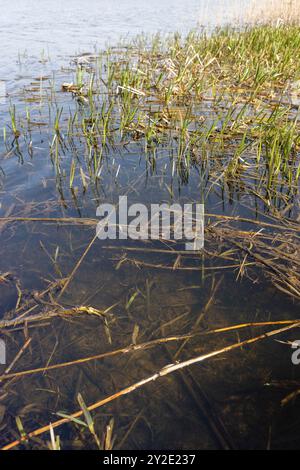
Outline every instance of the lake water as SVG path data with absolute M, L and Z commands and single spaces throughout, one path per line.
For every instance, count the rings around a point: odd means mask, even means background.
M 225 24 L 236 18 L 240 18 L 244 7 L 250 3 L 245 0 L 154 0 L 150 2 L 146 0 L 87 0 L 84 4 L 79 0 L 71 0 L 67 2 L 40 0 L 17 0 L 13 1 L 1 0 L 0 5 L 1 22 L 0 37 L 1 50 L 0 65 L 0 79 L 11 79 L 16 71 L 16 62 L 19 54 L 26 54 L 30 57 L 39 57 L 43 54 L 51 57 L 55 63 L 77 52 L 89 50 L 95 46 L 102 47 L 108 43 L 113 44 L 122 37 L 132 37 L 143 32 L 150 34 L 158 32 L 165 33 L 177 31 L 184 33 L 201 25 L 208 27 Z
M 149 34 L 178 32 L 185 33 L 202 25 L 209 29 L 241 18 L 247 0 L 168 0 L 94 1 L 0 0 L 0 81 L 0 127 L 1 131 L 0 216 L 50 218 L 60 217 L 95 218 L 97 204 L 104 202 L 117 202 L 118 196 L 126 194 L 131 203 L 187 202 L 205 200 L 206 211 L 216 215 L 252 217 L 255 209 L 264 218 L 265 204 L 241 187 L 222 190 L 212 185 L 202 164 L 191 165 L 189 174 L 179 170 L 174 176 L 172 160 L 174 149 L 157 142 L 157 157 L 155 161 L 138 142 L 109 142 L 98 185 L 91 185 L 82 192 L 80 174 L 75 177 L 76 188 L 72 192 L 65 174 L 72 159 L 86 171 L 87 148 L 80 136 L 57 145 L 57 152 L 53 151 L 52 133 L 57 110 L 63 109 L 60 120 L 64 139 L 67 134 L 69 113 L 85 114 L 85 109 L 68 93 L 62 93 L 62 84 L 74 80 L 76 69 L 73 59 L 76 54 L 90 53 L 143 33 Z M 256 269 L 241 282 L 237 266 L 226 270 L 230 257 L 223 262 L 207 253 L 192 257 L 181 267 L 181 258 L 163 252 L 164 248 L 179 250 L 177 245 L 132 242 L 102 243 L 98 239 L 87 253 L 60 301 L 66 309 L 85 305 L 103 310 L 113 308 L 107 322 L 88 314 L 62 319 L 45 319 L 37 325 L 15 325 L 6 337 L 9 364 L 29 337 L 33 340 L 16 366 L 16 370 L 30 369 L 100 354 L 130 345 L 136 334 L 139 342 L 190 332 L 195 326 L 203 334 L 186 343 L 179 358 L 184 359 L 240 341 L 237 332 L 225 337 L 203 335 L 206 330 L 242 322 L 298 318 L 298 304 L 282 294 Z M 97 431 L 102 432 L 112 416 L 115 421 L 116 447 L 128 449 L 152 448 L 179 449 L 234 447 L 245 448 L 267 448 L 271 433 L 274 447 L 290 447 L 293 442 L 293 429 L 289 428 L 290 410 L 282 416 L 274 409 L 278 402 L 277 388 L 266 388 L 265 383 L 287 378 L 298 380 L 289 355 L 280 343 L 273 342 L 270 347 L 236 351 L 227 362 L 222 356 L 202 366 L 191 368 L 185 374 L 168 377 L 98 410 L 95 414 Z M 179 344 L 137 352 L 19 378 L 6 382 L 0 390 L 0 442 L 4 445 L 17 437 L 15 416 L 20 416 L 27 432 L 57 419 L 56 412 L 70 413 L 78 408 L 77 396 L 80 391 L 87 403 L 92 403 L 150 375 L 177 358 Z M 0 317 L 14 318 L 20 304 L 43 313 L 57 299 L 58 291 L 53 289 L 52 296 L 39 298 L 39 293 L 52 283 L 72 272 L 94 235 L 94 227 L 45 223 L 0 224 L 0 274 L 8 273 L 8 282 L 0 282 Z M 93 448 L 90 435 L 75 431 L 71 425 L 57 429 L 63 448 Z M 22 134 L 19 146 L 2 138 L 2 127 L 11 120 L 12 104 L 17 113 Z M 62 173 L 59 179 L 54 167 L 56 155 L 61 159 Z M 47 446 L 46 439 L 28 444 L 34 448 Z M 216 246 L 213 242 L 205 247 L 209 250 Z M 227 250 L 226 239 L 219 244 Z

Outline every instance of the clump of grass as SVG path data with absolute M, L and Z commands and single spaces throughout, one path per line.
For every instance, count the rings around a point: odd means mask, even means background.
M 109 161 L 111 153 L 130 145 L 143 153 L 151 171 L 155 171 L 159 153 L 169 154 L 173 176 L 177 175 L 182 184 L 187 184 L 192 167 L 199 165 L 207 168 L 211 180 L 215 180 L 224 189 L 234 182 L 242 183 L 250 192 L 265 200 L 265 186 L 269 190 L 267 207 L 278 203 L 278 197 L 272 198 L 282 186 L 293 198 L 297 189 L 299 177 L 299 130 L 297 98 L 300 94 L 300 28 L 294 24 L 274 26 L 268 25 L 244 29 L 240 31 L 228 28 L 216 31 L 211 34 L 193 32 L 182 38 L 178 33 L 163 38 L 158 35 L 151 38 L 140 36 L 125 46 L 109 49 L 97 55 L 85 56 L 83 63 L 77 63 L 69 82 L 59 85 L 60 94 L 67 102 L 62 105 L 58 100 L 58 93 L 54 93 L 55 83 L 51 81 L 51 95 L 48 101 L 50 143 L 50 153 L 57 177 L 57 187 L 62 196 L 65 187 L 74 195 L 74 188 L 82 187 L 84 192 L 90 186 L 96 187 L 100 181 L 103 164 Z M 34 111 L 28 106 L 22 126 L 22 138 L 32 142 Z M 17 126 L 15 108 L 10 108 L 12 133 L 17 145 L 21 138 Z M 26 136 L 26 124 L 30 137 Z M 63 158 L 67 153 L 72 158 Z
M 239 32 L 231 29 L 220 30 L 209 36 L 192 32 L 184 38 L 177 34 L 163 40 L 159 36 L 149 39 L 141 37 L 119 50 L 109 49 L 96 59 L 92 57 L 85 71 L 76 69 L 76 83 L 80 84 L 81 97 L 86 95 L 85 104 L 80 103 L 78 109 L 68 117 L 68 136 L 74 147 L 74 134 L 86 143 L 86 171 L 92 181 L 97 179 L 103 162 L 113 148 L 125 142 L 141 146 L 146 155 L 150 150 L 153 170 L 158 147 L 168 148 L 174 162 L 173 168 L 186 183 L 191 165 L 207 162 L 211 169 L 218 167 L 218 173 L 224 186 L 231 179 L 245 180 L 248 184 L 255 185 L 255 191 L 260 193 L 263 185 L 273 189 L 284 182 L 293 191 L 297 185 L 299 174 L 298 165 L 299 135 L 298 112 L 290 99 L 290 89 L 296 94 L 295 87 L 299 80 L 300 60 L 298 53 L 300 45 L 300 29 L 294 25 L 275 27 L 270 26 L 256 27 Z M 69 188 L 73 187 L 77 172 L 82 173 L 82 165 L 77 166 L 72 159 L 68 173 L 70 177 Z M 85 93 L 83 81 L 89 83 Z M 90 80 L 85 78 L 90 72 Z

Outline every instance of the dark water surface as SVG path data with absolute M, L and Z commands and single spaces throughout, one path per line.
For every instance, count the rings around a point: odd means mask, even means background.
M 185 270 L 171 269 L 177 257 L 154 251 L 181 246 L 158 243 L 126 241 L 102 242 L 97 240 L 84 258 L 59 302 L 66 308 L 85 305 L 104 310 L 113 306 L 107 321 L 88 314 L 62 319 L 50 319 L 33 328 L 17 327 L 5 335 L 9 365 L 28 336 L 33 340 L 14 369 L 24 370 L 95 355 L 129 345 L 138 326 L 138 342 L 247 322 L 298 318 L 298 305 L 289 297 L 281 293 L 255 268 L 242 281 L 238 275 L 239 268 L 226 269 L 226 263 L 203 254 L 189 260 Z M 239 448 L 298 447 L 300 425 L 295 408 L 280 409 L 280 400 L 285 393 L 273 383 L 300 379 L 298 369 L 292 365 L 290 348 L 278 342 L 269 340 L 262 344 L 237 350 L 156 381 L 94 412 L 97 433 L 102 434 L 111 417 L 115 420 L 115 448 L 211 449 L 229 446 Z M 103 48 L 106 42 L 114 43 L 122 36 L 178 30 L 186 32 L 207 17 L 213 22 L 212 13 L 204 1 L 99 1 L 83 2 L 15 1 L 2 0 L 0 26 L 1 57 L 0 74 L 8 95 L 0 99 L 1 129 L 10 119 L 8 109 L 13 103 L 25 126 L 27 106 L 31 109 L 37 122 L 53 124 L 53 106 L 48 108 L 48 97 L 55 93 L 55 104 L 64 108 L 61 120 L 64 133 L 69 110 L 76 106 L 70 94 L 61 94 L 61 84 L 73 80 L 75 71 L 71 56 L 79 52 L 93 52 L 93 46 Z M 129 203 L 204 202 L 207 213 L 252 217 L 255 204 L 263 212 L 265 206 L 240 190 L 223 192 L 210 187 L 207 172 L 198 165 L 193 166 L 188 176 L 173 174 L 170 148 L 158 147 L 155 169 L 141 145 L 132 143 L 125 148 L 111 147 L 103 165 L 99 186 L 91 184 L 84 193 L 77 178 L 74 191 L 70 190 L 67 178 L 57 179 L 49 148 L 52 129 L 42 124 L 34 127 L 19 149 L 8 149 L 1 136 L 0 215 L 46 218 L 63 217 L 96 218 L 96 206 L 104 202 L 116 203 L 119 195 L 127 194 Z M 14 418 L 19 415 L 27 432 L 57 419 L 56 412 L 70 413 L 78 409 L 77 394 L 81 393 L 88 405 L 150 375 L 165 365 L 216 349 L 259 334 L 261 330 L 251 329 L 246 332 L 197 336 L 186 343 L 179 342 L 96 361 L 16 379 L 5 383 L 0 391 L 0 440 L 3 445 L 15 439 L 18 433 Z M 70 274 L 95 234 L 94 227 L 53 224 L 46 222 L 0 224 L 0 274 L 10 272 L 9 280 L 0 284 L 0 313 L 3 318 L 10 311 L 13 318 L 20 290 L 21 302 L 32 301 L 48 284 Z M 80 427 L 68 425 L 57 429 L 63 448 L 94 448 L 92 436 Z M 53 297 L 36 301 L 40 312 L 47 308 L 47 302 L 56 300 L 59 292 L 53 291 Z M 73 150 L 68 146 L 61 154 L 63 168 L 68 166 Z M 43 448 L 50 436 L 47 432 L 46 439 L 30 443 L 28 447 Z M 84 160 L 86 148 L 79 146 L 78 161 Z M 219 2 L 210 2 L 219 11 Z M 223 15 L 224 23 L 231 18 Z

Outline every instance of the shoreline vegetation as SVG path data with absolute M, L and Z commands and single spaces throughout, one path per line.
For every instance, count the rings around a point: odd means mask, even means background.
M 272 24 L 249 27 L 241 32 L 227 27 L 210 34 L 192 32 L 185 37 L 176 34 L 163 38 L 157 35 L 150 39 L 141 36 L 128 44 L 109 49 L 97 54 L 87 54 L 75 58 L 69 81 L 58 83 L 52 80 L 49 87 L 36 86 L 21 96 L 27 107 L 24 115 L 15 104 L 10 104 L 10 121 L 3 133 L 4 152 L 1 162 L 17 156 L 19 163 L 35 154 L 33 143 L 35 133 L 45 132 L 59 197 L 77 200 L 84 194 L 97 194 L 102 183 L 103 172 L 112 151 L 127 152 L 128 148 L 138 149 L 150 173 L 159 168 L 161 154 L 167 155 L 169 175 L 181 185 L 188 185 L 193 170 L 200 169 L 205 184 L 204 201 L 212 193 L 225 194 L 233 201 L 238 193 L 243 204 L 252 216 L 211 213 L 206 210 L 205 249 L 199 254 L 185 254 L 176 246 L 152 246 L 147 244 L 129 247 L 106 246 L 106 251 L 113 254 L 117 270 L 127 265 L 137 269 L 168 272 L 206 273 L 232 269 L 237 279 L 250 278 L 253 272 L 261 271 L 275 288 L 298 306 L 300 298 L 300 214 L 299 191 L 300 165 L 300 45 L 299 8 L 293 0 L 281 4 L 285 9 L 272 10 L 267 18 Z M 119 302 L 99 308 L 91 305 L 64 305 L 64 298 L 95 241 L 93 235 L 67 274 L 58 265 L 58 255 L 49 255 L 60 277 L 28 300 L 24 300 L 18 280 L 10 273 L 1 273 L 0 282 L 15 284 L 18 294 L 17 305 L 0 320 L 0 331 L 12 336 L 26 328 L 27 339 L 0 378 L 6 393 L 20 381 L 57 369 L 75 368 L 79 362 L 92 362 L 115 355 L 126 356 L 139 350 L 144 352 L 170 342 L 180 345 L 170 354 L 170 360 L 149 373 L 149 368 L 126 387 L 115 383 L 114 392 L 87 405 L 80 394 L 70 413 L 58 412 L 45 423 L 25 431 L 21 416 L 15 421 L 18 431 L 8 432 L 2 446 L 4 450 L 17 447 L 38 448 L 43 445 L 56 449 L 65 447 L 54 430 L 67 423 L 73 424 L 75 436 L 89 432 L 97 449 L 114 448 L 114 419 L 110 418 L 100 438 L 92 415 L 92 411 L 133 392 L 189 366 L 220 355 L 226 365 L 231 350 L 251 350 L 251 345 L 299 328 L 299 318 L 288 318 L 231 324 L 206 330 L 202 323 L 204 315 L 214 301 L 220 282 L 213 282 L 209 297 L 196 321 L 182 334 L 161 336 L 163 328 L 153 337 L 141 336 L 138 325 L 134 325 L 131 341 L 115 346 L 112 341 L 116 309 L 128 312 L 141 293 L 137 290 L 128 296 L 125 305 L 120 306 Z M 67 362 L 29 366 L 26 358 L 31 346 L 28 336 L 28 328 L 37 329 L 40 323 L 50 324 L 55 319 L 85 322 L 85 317 L 101 323 L 110 350 L 92 355 L 73 359 Z M 36 215 L 8 214 L 0 219 L 0 229 L 5 230 L 19 225 L 48 227 L 54 224 L 58 227 L 93 229 L 98 221 L 91 218 L 43 216 L 37 209 Z M 213 338 L 235 330 L 239 334 L 253 329 L 258 332 L 220 343 L 199 354 L 190 347 L 188 356 L 183 354 L 186 346 L 201 335 Z M 208 418 L 222 448 L 234 448 L 217 418 L 210 414 Z M 282 396 L 281 405 L 286 407 L 300 392 L 300 382 Z M 186 387 L 190 387 L 188 376 L 180 375 Z M 50 442 L 34 440 L 45 433 Z M 69 98 L 73 107 L 60 103 Z M 213 261 L 213 265 L 203 263 L 203 257 Z M 114 181 L 118 180 L 119 168 L 114 172 Z M 252 12 L 253 23 L 259 22 Z M 259 7 L 265 12 L 263 1 Z
M 250 206 L 252 199 L 259 202 L 254 209 L 254 219 L 257 226 L 248 231 L 239 230 L 225 218 L 226 226 L 206 222 L 206 240 L 225 236 L 236 248 L 229 258 L 235 260 L 234 253 L 242 251 L 267 267 L 276 284 L 299 299 L 298 224 L 300 215 L 298 190 L 300 173 L 299 158 L 300 141 L 299 128 L 300 81 L 300 36 L 299 27 L 291 25 L 253 27 L 242 32 L 226 29 L 209 36 L 192 32 L 185 38 L 176 35 L 164 40 L 158 36 L 149 41 L 142 37 L 127 46 L 106 51 L 98 55 L 85 55 L 76 59 L 76 82 L 61 83 L 61 96 L 70 92 L 76 104 L 75 110 L 66 112 L 56 101 L 46 104 L 50 118 L 49 146 L 52 163 L 56 173 L 57 189 L 63 200 L 66 189 L 75 198 L 92 186 L 95 193 L 101 184 L 101 174 L 111 149 L 135 147 L 143 151 L 150 173 L 159 166 L 159 152 L 165 152 L 169 157 L 171 178 L 176 178 L 184 185 L 188 184 L 191 171 L 200 165 L 208 194 L 215 190 L 227 193 L 232 199 L 237 190 L 246 196 L 245 204 Z M 31 154 L 32 132 L 42 124 L 27 109 L 26 119 L 17 117 L 14 105 L 10 110 L 11 120 L 11 141 L 6 131 L 5 136 L 8 153 L 18 150 L 22 139 Z M 260 231 L 263 221 L 260 214 L 276 226 L 276 233 Z M 250 251 L 243 243 L 250 237 L 255 242 Z M 84 160 L 77 157 L 81 153 L 85 155 Z M 269 257 L 273 252 L 276 263 Z M 93 221 L 86 221 L 86 225 L 93 225 Z M 14 221 L 12 216 L 5 221 Z

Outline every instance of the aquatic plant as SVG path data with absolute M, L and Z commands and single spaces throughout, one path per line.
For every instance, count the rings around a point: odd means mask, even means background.
M 17 97 L 25 103 L 25 109 L 14 103 L 10 105 L 8 122 L 3 135 L 3 163 L 16 154 L 19 173 L 29 163 L 32 173 L 43 160 L 49 176 L 38 188 L 50 185 L 52 197 L 45 201 L 19 201 L 9 206 L 0 221 L 0 230 L 14 239 L 21 226 L 26 236 L 38 237 L 39 258 L 44 256 L 47 264 L 31 268 L 43 287 L 30 293 L 20 279 L 6 270 L 0 275 L 0 284 L 15 291 L 14 302 L 0 321 L 0 329 L 8 334 L 16 355 L 0 377 L 7 394 L 3 399 L 15 412 L 5 417 L 3 448 L 44 446 L 53 449 L 78 446 L 105 449 L 124 446 L 134 429 L 145 417 L 145 403 L 167 403 L 166 409 L 182 413 L 182 388 L 204 418 L 216 446 L 233 449 L 239 437 L 232 438 L 239 416 L 226 414 L 229 425 L 225 427 L 217 400 L 210 400 L 202 387 L 213 383 L 217 374 L 226 381 L 225 370 L 230 369 L 237 384 L 249 370 L 259 372 L 261 384 L 269 383 L 270 363 L 260 365 L 264 358 L 255 347 L 269 339 L 300 327 L 295 310 L 300 297 L 299 228 L 297 205 L 300 171 L 299 85 L 300 71 L 300 29 L 296 24 L 247 28 L 239 31 L 228 28 L 208 34 L 192 32 L 184 38 L 179 35 L 140 37 L 124 45 L 76 58 L 61 80 L 53 75 L 42 87 L 39 80 Z M 178 241 L 161 240 L 119 244 L 107 243 L 96 249 L 94 209 L 101 200 L 111 200 L 122 191 L 141 197 L 152 177 L 152 186 L 145 196 L 167 200 L 200 201 L 206 203 L 205 249 L 198 253 L 186 253 Z M 271 317 L 269 311 L 255 311 L 249 321 L 244 299 L 234 322 L 231 302 L 228 316 L 216 312 L 213 306 L 223 305 L 229 288 L 223 285 L 223 275 L 226 271 L 232 275 L 231 287 L 242 279 L 251 282 L 252 294 L 273 297 L 279 292 L 290 301 L 289 308 Z M 18 393 L 10 388 L 25 380 L 26 392 L 21 407 Z M 45 395 L 58 417 L 50 423 L 49 409 L 40 404 Z M 69 423 L 73 424 L 67 436 L 56 432 Z M 203 381 L 205 370 L 195 364 L 205 363 L 211 368 Z M 48 432 L 51 441 L 33 440 Z M 294 397 L 290 393 L 281 398 L 284 405 Z M 210 199 L 213 195 L 216 202 L 210 212 Z M 293 383 L 295 398 L 300 385 Z M 166 400 L 166 392 L 171 389 L 172 397 Z M 155 413 L 163 426 L 160 411 Z M 121 396 L 127 403 L 118 405 Z M 230 211 L 220 209 L 226 203 Z M 234 358 L 225 362 L 230 352 Z M 98 413 L 106 405 L 106 413 Z M 193 367 L 193 375 L 186 370 Z

